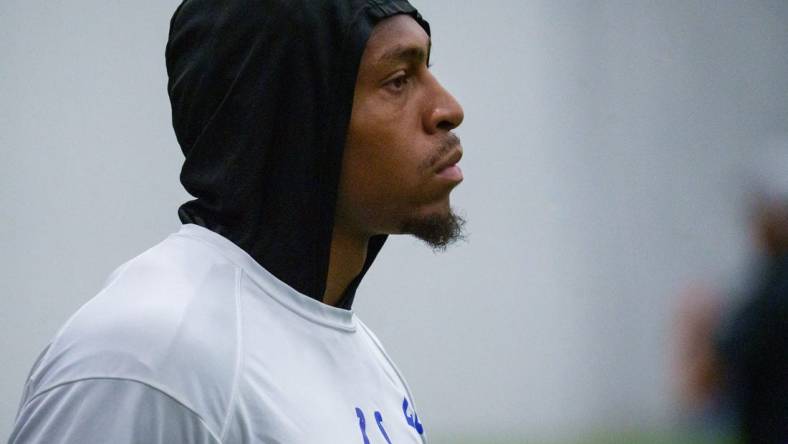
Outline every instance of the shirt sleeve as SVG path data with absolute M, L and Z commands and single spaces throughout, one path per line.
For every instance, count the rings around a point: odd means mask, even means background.
M 87 379 L 61 385 L 26 400 L 19 411 L 8 444 L 80 443 L 145 444 L 186 443 L 193 444 L 221 444 L 219 438 L 205 423 L 200 416 L 172 397 L 152 387 L 137 381 L 121 379 Z

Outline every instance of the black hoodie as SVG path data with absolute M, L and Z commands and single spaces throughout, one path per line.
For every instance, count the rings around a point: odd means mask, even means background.
M 171 19 L 166 58 L 174 131 L 186 158 L 181 173 L 181 182 L 194 199 L 179 207 L 181 222 L 201 225 L 236 243 L 271 273 L 301 293 L 321 301 L 325 291 L 340 171 L 359 63 L 367 41 L 376 22 L 396 14 L 411 14 L 429 35 L 429 25 L 406 0 L 184 0 Z M 348 287 L 338 306 L 350 309 L 358 285 L 386 240 L 385 235 L 371 237 L 364 268 Z

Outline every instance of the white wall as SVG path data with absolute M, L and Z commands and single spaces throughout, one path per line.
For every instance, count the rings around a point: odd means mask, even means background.
M 788 5 L 780 1 L 507 1 L 413 0 L 434 27 L 434 70 L 465 107 L 466 121 L 459 130 L 465 149 L 465 179 L 453 198 L 469 219 L 469 241 L 437 256 L 412 239 L 392 239 L 361 288 L 355 309 L 382 339 L 413 387 L 427 428 L 438 443 L 466 433 L 535 437 L 607 427 L 669 425 L 674 404 L 669 366 L 671 323 L 677 293 L 689 282 L 701 277 L 726 286 L 744 263 L 747 241 L 741 209 L 740 167 L 767 136 L 788 130 Z M 110 270 L 177 228 L 176 206 L 187 197 L 177 182 L 181 156 L 170 126 L 163 55 L 169 18 L 178 1 L 3 1 L 0 5 L 0 287 L 0 439 L 8 434 L 26 373 L 37 354 L 61 323 L 96 291 Z

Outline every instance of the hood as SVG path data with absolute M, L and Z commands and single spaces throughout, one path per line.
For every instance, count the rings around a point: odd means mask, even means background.
M 340 172 L 358 68 L 365 45 L 376 22 L 396 14 L 412 15 L 429 35 L 429 26 L 406 0 L 184 0 L 173 15 L 165 54 L 174 131 L 185 158 L 180 177 L 183 186 L 195 199 L 182 204 L 178 212 L 181 222 L 201 225 L 234 242 L 272 274 L 301 293 L 321 301 L 325 291 Z M 357 287 L 385 241 L 385 235 L 371 237 L 364 269 L 348 287 L 338 306 L 349 310 Z

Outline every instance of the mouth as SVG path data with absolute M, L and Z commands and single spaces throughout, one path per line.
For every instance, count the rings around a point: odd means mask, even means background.
M 463 180 L 463 176 L 462 171 L 457 164 L 459 162 L 463 155 L 461 147 L 459 147 L 453 151 L 436 165 L 436 175 L 442 178 L 452 181 L 459 182 Z

